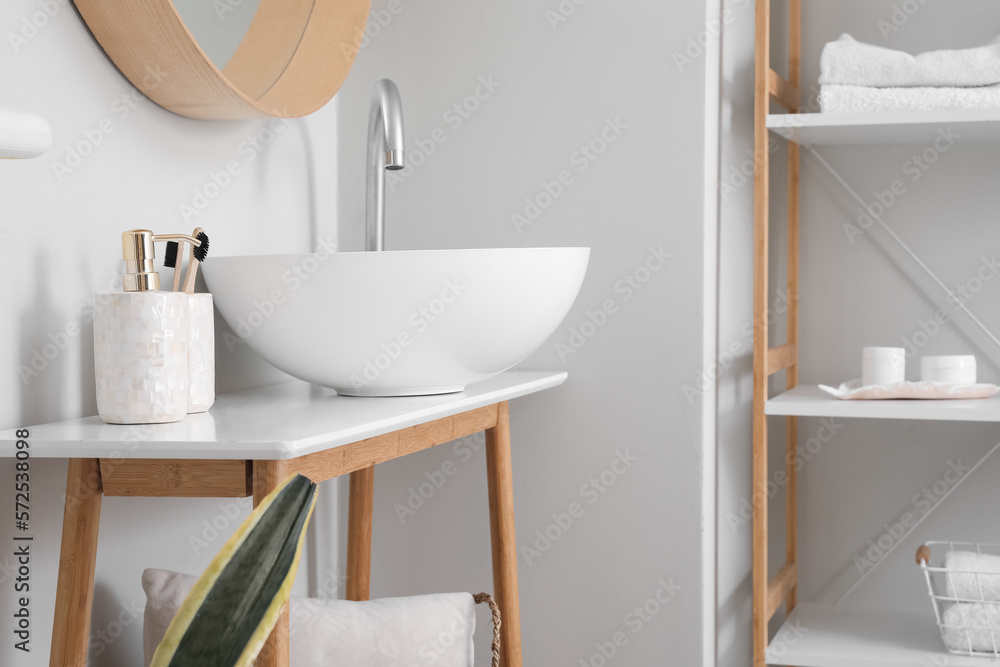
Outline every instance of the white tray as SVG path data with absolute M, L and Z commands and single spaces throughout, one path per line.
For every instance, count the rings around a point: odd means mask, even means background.
M 820 389 L 834 397 L 844 400 L 874 400 L 897 399 L 940 400 L 973 399 L 987 398 L 996 394 L 1000 389 L 996 384 L 981 384 L 965 385 L 953 383 L 928 381 L 914 382 L 901 382 L 888 385 L 875 385 L 863 386 L 860 379 L 840 384 L 837 388 L 819 384 Z

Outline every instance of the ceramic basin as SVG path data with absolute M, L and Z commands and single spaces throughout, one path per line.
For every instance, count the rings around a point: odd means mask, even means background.
M 538 348 L 562 322 L 579 292 L 589 260 L 590 248 L 535 248 L 369 252 L 210 257 L 201 267 L 219 310 L 232 329 L 256 352 L 275 367 L 295 377 L 351 396 L 399 396 L 455 392 L 514 366 Z

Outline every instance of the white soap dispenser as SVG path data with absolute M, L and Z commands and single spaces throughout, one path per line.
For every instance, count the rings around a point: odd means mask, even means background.
M 123 279 L 123 292 L 95 294 L 94 313 L 95 369 L 98 411 L 103 421 L 114 424 L 149 424 L 181 421 L 188 412 L 189 388 L 188 365 L 188 295 L 181 292 L 160 291 L 159 274 L 154 271 L 154 241 L 177 237 L 158 237 L 148 230 L 131 230 L 122 233 L 122 246 L 126 269 Z

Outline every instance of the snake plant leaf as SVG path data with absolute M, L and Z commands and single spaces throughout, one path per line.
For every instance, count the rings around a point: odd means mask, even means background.
M 150 667 L 250 667 L 265 643 L 289 597 L 298 566 L 307 526 L 315 504 L 317 485 L 304 476 L 297 474 L 290 477 L 265 498 L 223 547 L 199 579 L 175 616 L 154 655 Z

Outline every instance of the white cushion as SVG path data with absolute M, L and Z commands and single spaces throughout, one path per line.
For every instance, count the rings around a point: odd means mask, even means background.
M 410 667 L 414 665 L 441 667 L 473 667 L 473 637 L 475 629 L 475 602 L 469 593 L 453 593 L 373 600 L 365 602 L 292 598 L 290 606 L 291 632 L 290 663 L 292 667 L 319 667 L 348 665 L 352 667 Z M 146 667 L 177 611 L 196 581 L 196 577 L 159 569 L 146 569 L 141 578 L 147 598 L 144 619 L 143 638 Z

